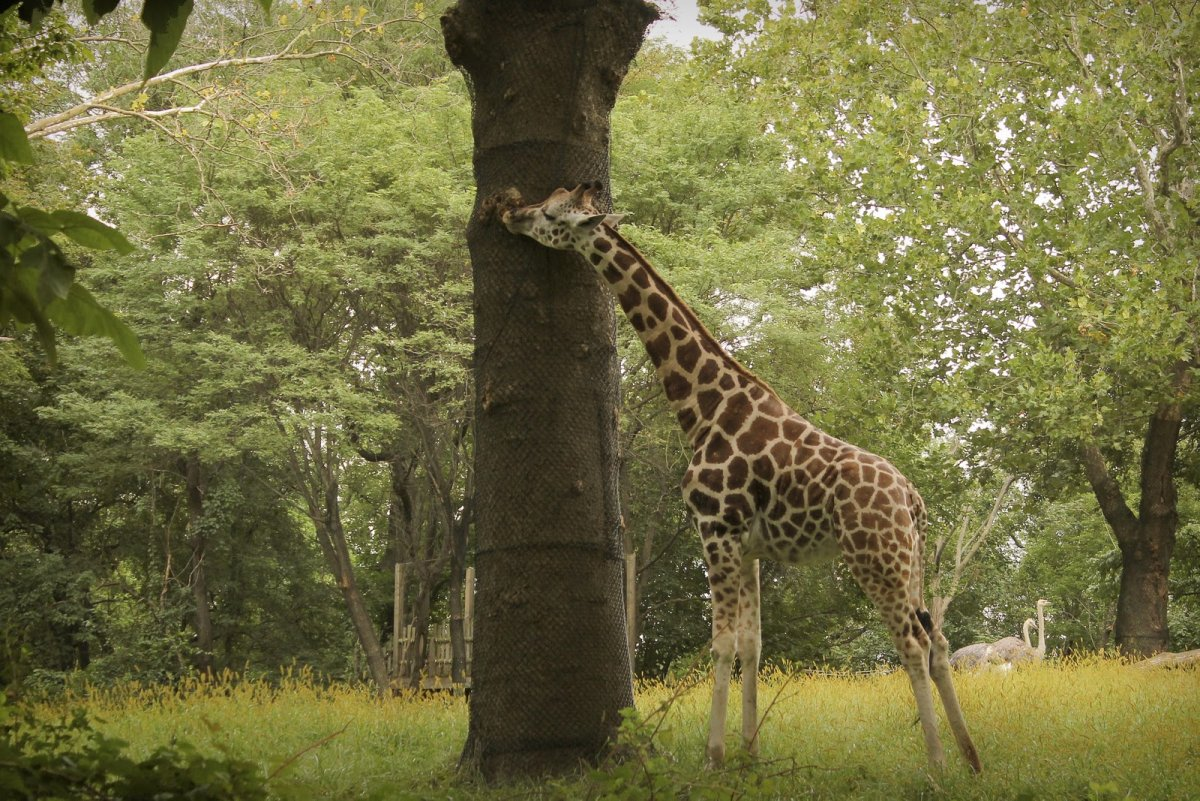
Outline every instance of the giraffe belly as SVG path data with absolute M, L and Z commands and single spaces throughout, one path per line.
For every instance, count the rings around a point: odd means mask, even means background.
M 789 521 L 777 522 L 765 520 L 760 517 L 744 536 L 742 544 L 744 555 L 750 558 L 764 558 L 790 564 L 799 564 L 833 560 L 839 556 L 840 548 L 832 527 L 827 520 L 820 523 L 814 522 L 798 525 Z

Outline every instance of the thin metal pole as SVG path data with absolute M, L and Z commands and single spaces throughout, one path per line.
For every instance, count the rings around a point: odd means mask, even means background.
M 625 595 L 627 638 L 627 646 L 631 668 L 634 664 L 636 635 L 636 585 L 637 557 L 636 553 L 626 553 L 625 558 Z

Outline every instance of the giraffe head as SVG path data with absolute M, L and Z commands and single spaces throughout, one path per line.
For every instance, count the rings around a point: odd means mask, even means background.
M 579 184 L 574 190 L 557 189 L 542 203 L 512 208 L 502 213 L 501 220 L 510 232 L 527 236 L 547 247 L 563 250 L 573 249 L 580 243 L 591 237 L 597 228 L 603 224 L 616 226 L 623 215 L 606 214 L 597 210 L 593 204 L 593 198 L 601 186 L 599 182 Z

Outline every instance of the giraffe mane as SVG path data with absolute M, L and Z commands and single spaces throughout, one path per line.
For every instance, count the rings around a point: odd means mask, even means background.
M 680 298 L 671 284 L 664 279 L 641 252 L 614 227 L 606 223 L 602 226 L 612 237 L 625 245 L 637 258 L 640 264 L 653 278 L 659 291 L 666 295 L 670 302 L 701 335 L 706 337 L 718 346 L 736 372 L 777 398 L 779 397 L 770 385 L 747 368 L 725 348 L 695 314 L 689 305 Z

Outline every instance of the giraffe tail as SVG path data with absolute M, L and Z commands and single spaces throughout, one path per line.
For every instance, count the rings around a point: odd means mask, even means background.
M 916 616 L 927 634 L 932 636 L 935 628 L 932 615 L 924 601 L 924 562 L 925 538 L 924 526 L 919 526 L 916 531 L 916 563 L 913 567 L 910 589 L 916 610 Z
M 932 641 L 935 629 L 933 617 L 924 601 L 924 568 L 926 533 L 928 522 L 927 512 L 923 500 L 914 488 L 910 488 L 912 507 L 913 508 L 916 560 L 912 574 L 912 584 L 911 588 L 916 608 L 916 615 L 921 625 Z M 932 671 L 935 650 L 931 648 L 929 656 L 929 663 Z

